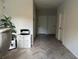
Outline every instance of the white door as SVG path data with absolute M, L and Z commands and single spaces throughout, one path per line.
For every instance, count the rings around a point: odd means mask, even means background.
M 38 21 L 38 34 L 47 34 L 47 16 L 39 16 Z
M 46 16 L 39 16 L 38 21 L 38 34 L 56 34 L 56 16 L 52 16 L 48 15 Z
M 48 34 L 55 34 L 56 32 L 56 16 L 48 16 L 48 22 L 47 20 L 48 24 L 48 29 L 47 27 L 48 30 Z
M 58 27 L 58 40 L 61 40 L 62 42 L 62 13 L 60 13 L 59 16 Z

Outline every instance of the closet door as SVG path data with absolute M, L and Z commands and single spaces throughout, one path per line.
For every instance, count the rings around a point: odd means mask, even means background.
M 47 16 L 39 16 L 38 19 L 38 34 L 48 34 L 47 31 L 48 33 L 47 28 Z
M 48 31 L 48 34 L 55 34 L 56 32 L 56 16 L 49 16 L 47 17 L 48 21 L 47 20 L 48 24 L 47 22 L 48 26 L 47 25 L 48 29 L 47 27 Z

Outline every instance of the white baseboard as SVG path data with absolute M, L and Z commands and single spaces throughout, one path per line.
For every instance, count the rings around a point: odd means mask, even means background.
M 77 58 L 79 57 L 73 53 L 62 41 L 63 46 L 67 49 L 69 50 L 67 51 L 69 51 Z

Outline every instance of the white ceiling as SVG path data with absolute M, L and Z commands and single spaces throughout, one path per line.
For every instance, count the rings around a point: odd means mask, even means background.
M 38 9 L 46 9 L 51 8 L 49 9 L 57 7 L 59 5 L 64 1 L 62 0 L 35 0 L 35 3 Z

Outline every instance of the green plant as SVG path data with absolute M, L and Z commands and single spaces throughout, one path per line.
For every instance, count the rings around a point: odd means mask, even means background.
M 0 20 L 1 24 L 0 26 L 4 26 L 4 28 L 11 28 L 12 32 L 12 33 L 16 33 L 15 27 L 16 28 L 12 22 L 11 21 L 11 17 L 4 16 L 4 18 Z

